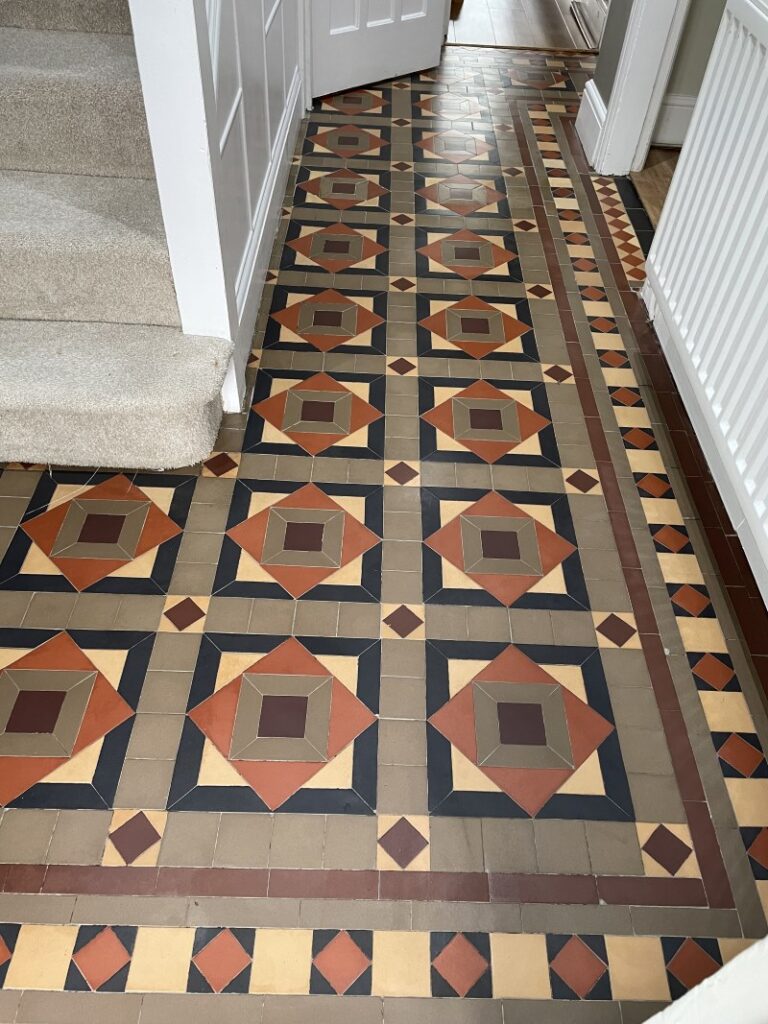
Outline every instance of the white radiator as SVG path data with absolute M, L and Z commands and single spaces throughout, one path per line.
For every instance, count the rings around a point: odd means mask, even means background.
M 729 0 L 710 60 L 694 115 L 647 263 L 648 280 L 642 293 L 719 489 L 752 566 L 764 599 L 768 602 L 768 122 L 768 0 Z

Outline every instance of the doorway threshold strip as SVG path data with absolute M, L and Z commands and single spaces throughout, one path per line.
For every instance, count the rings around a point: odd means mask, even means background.
M 3 989 L 62 992 L 328 995 L 489 999 L 670 1001 L 707 977 L 751 944 L 750 940 L 613 935 L 402 931 L 227 927 L 139 927 L 127 925 L 60 925 L 0 923 L 0 979 Z

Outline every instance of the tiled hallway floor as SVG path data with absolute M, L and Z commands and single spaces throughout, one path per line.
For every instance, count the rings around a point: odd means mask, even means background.
M 647 222 L 622 183 L 589 176 L 572 129 L 579 93 L 592 68 L 589 58 L 450 48 L 441 69 L 324 101 L 312 115 L 295 165 L 253 355 L 253 410 L 225 422 L 217 452 L 201 467 L 166 475 L 73 472 L 11 466 L 0 475 L 0 806 L 0 1022 L 233 1022 L 637 1024 L 765 933 L 768 896 L 768 765 L 763 755 L 767 726 L 751 665 L 729 610 L 662 418 L 634 288 L 642 282 Z

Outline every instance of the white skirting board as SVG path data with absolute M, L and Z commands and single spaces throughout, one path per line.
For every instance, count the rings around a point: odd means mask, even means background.
M 235 338 L 235 348 L 222 391 L 224 412 L 241 412 L 244 395 L 245 368 L 249 358 L 254 330 L 278 225 L 290 168 L 303 111 L 303 86 L 301 73 L 297 68 L 287 99 L 283 115 L 277 130 L 273 151 L 256 208 L 250 235 L 236 285 L 236 295 L 238 314 L 238 326 Z
M 736 469 L 734 459 L 713 412 L 712 403 L 695 375 L 691 373 L 686 346 L 652 267 L 647 266 L 648 277 L 641 294 L 661 346 L 728 515 L 741 543 L 764 599 L 768 602 L 768 563 L 765 556 L 764 528 L 758 516 L 751 516 L 749 497 L 745 492 L 743 479 Z
M 696 96 L 669 93 L 665 96 L 652 137 L 652 144 L 662 146 L 681 147 L 684 141 L 690 124 L 697 98 Z
M 596 165 L 597 152 L 606 119 L 607 111 L 605 104 L 594 80 L 590 79 L 586 84 L 576 121 L 576 130 L 582 143 L 588 163 L 593 167 Z

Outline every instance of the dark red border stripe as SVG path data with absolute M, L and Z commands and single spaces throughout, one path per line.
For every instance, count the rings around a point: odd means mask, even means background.
M 699 879 L 655 879 L 584 875 L 545 875 L 510 873 L 356 871 L 326 870 L 209 868 L 145 868 L 65 865 L 0 865 L 0 880 L 6 893 L 125 896 L 160 895 L 183 897 L 294 898 L 492 903 L 523 903 L 589 905 L 610 901 L 605 894 L 614 892 L 621 881 L 626 899 L 614 901 L 641 906 L 695 906 L 694 896 Z M 721 887 L 712 906 L 729 907 L 729 890 Z M 707 812 L 704 804 L 690 805 L 692 820 Z M 713 874 L 712 885 L 719 880 Z
M 639 561 L 624 500 L 615 500 L 615 507 L 610 509 L 610 519 L 633 609 L 637 608 L 646 625 L 655 624 L 652 633 L 640 635 L 655 693 L 661 693 L 660 709 L 674 772 L 683 800 L 704 800 L 704 793 L 688 735 L 676 703 L 676 693 L 670 669 L 665 657 L 659 657 L 657 653 L 648 658 L 648 650 L 657 652 L 660 647 L 659 632 L 646 582 L 636 571 L 631 574 L 632 587 L 626 572 L 639 568 Z M 688 821 L 692 837 L 712 905 L 722 905 L 727 893 L 728 907 L 734 905 L 727 874 L 712 823 L 707 814 Z M 586 364 L 570 302 L 560 308 L 561 320 L 578 393 L 584 410 L 591 408 L 592 392 L 586 373 Z M 588 430 L 601 482 L 614 499 L 621 499 L 621 493 L 614 464 L 603 456 L 607 449 L 602 421 L 590 418 Z M 561 267 L 553 254 L 555 246 L 545 245 L 545 256 L 555 294 L 567 295 Z M 616 281 L 623 279 L 623 293 L 629 290 L 612 238 L 604 238 Z M 513 121 L 521 153 L 525 153 L 524 162 L 530 163 L 530 151 L 519 111 L 514 111 Z M 533 207 L 542 238 L 552 238 L 546 211 L 541 207 Z M 600 207 L 589 176 L 584 174 L 591 205 Z M 607 225 L 601 209 L 593 210 L 598 224 L 607 231 Z M 567 133 L 572 151 L 580 152 L 580 148 Z M 602 439 L 596 445 L 598 423 Z M 573 126 L 564 121 L 566 132 Z M 679 882 L 690 881 L 685 879 L 672 880 Z

